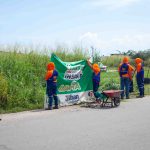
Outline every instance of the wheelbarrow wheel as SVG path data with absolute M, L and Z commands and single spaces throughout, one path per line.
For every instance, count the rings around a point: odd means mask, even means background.
M 115 106 L 119 106 L 120 104 L 120 98 L 118 97 L 119 98 L 114 98 L 114 104 Z

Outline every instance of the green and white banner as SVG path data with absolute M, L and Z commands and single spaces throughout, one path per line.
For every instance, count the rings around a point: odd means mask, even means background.
M 52 54 L 51 57 L 51 61 L 54 62 L 56 69 L 58 72 L 58 77 L 57 81 L 58 89 L 58 96 L 60 101 L 60 105 L 62 106 L 67 105 L 78 103 L 82 101 L 85 101 L 92 96 L 93 98 L 92 89 L 92 71 L 88 65 L 87 64 L 86 60 L 84 60 L 73 62 L 64 62 L 57 57 L 56 55 Z

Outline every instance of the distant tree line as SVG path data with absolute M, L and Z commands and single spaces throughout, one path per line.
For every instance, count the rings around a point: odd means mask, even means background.
M 140 58 L 144 60 L 144 64 L 149 67 L 150 61 L 150 49 L 146 49 L 148 50 L 142 50 L 138 51 L 132 50 L 128 50 L 127 52 L 123 52 L 117 51 L 121 53 L 120 54 L 124 55 L 129 56 L 132 58 L 130 59 Z
M 133 59 L 137 58 L 138 57 L 143 58 L 141 59 L 146 60 L 150 58 L 150 49 L 146 49 L 148 50 L 142 50 L 138 51 L 132 50 L 128 50 L 127 52 L 123 52 L 117 51 L 121 54 L 124 55 L 129 56 Z

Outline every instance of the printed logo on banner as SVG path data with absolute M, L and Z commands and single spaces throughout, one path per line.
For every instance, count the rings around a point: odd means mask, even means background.
M 82 70 L 84 66 L 83 65 L 77 66 L 72 66 L 69 64 L 66 65 L 67 69 L 66 72 L 64 74 L 64 79 L 69 80 L 79 80 L 83 74 Z
M 72 81 L 70 85 L 67 85 L 63 84 L 59 87 L 58 91 L 59 89 L 59 92 L 63 92 L 72 91 L 81 90 L 80 84 L 78 82 L 74 81 L 73 82 Z
M 76 95 L 71 94 L 64 96 L 66 97 L 65 101 L 69 103 L 74 103 L 78 101 L 79 101 L 79 95 Z

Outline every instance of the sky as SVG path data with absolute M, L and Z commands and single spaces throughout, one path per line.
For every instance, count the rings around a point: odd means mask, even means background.
M 142 50 L 150 48 L 150 0 L 0 0 L 0 45 L 14 44 L 17 43 L 25 45 L 39 45 L 48 46 L 52 48 L 56 48 L 59 45 L 70 48 L 78 47 L 84 49 L 90 49 L 92 45 L 100 54 L 105 55 L 118 52 L 116 50 L 122 51 L 133 50 Z

